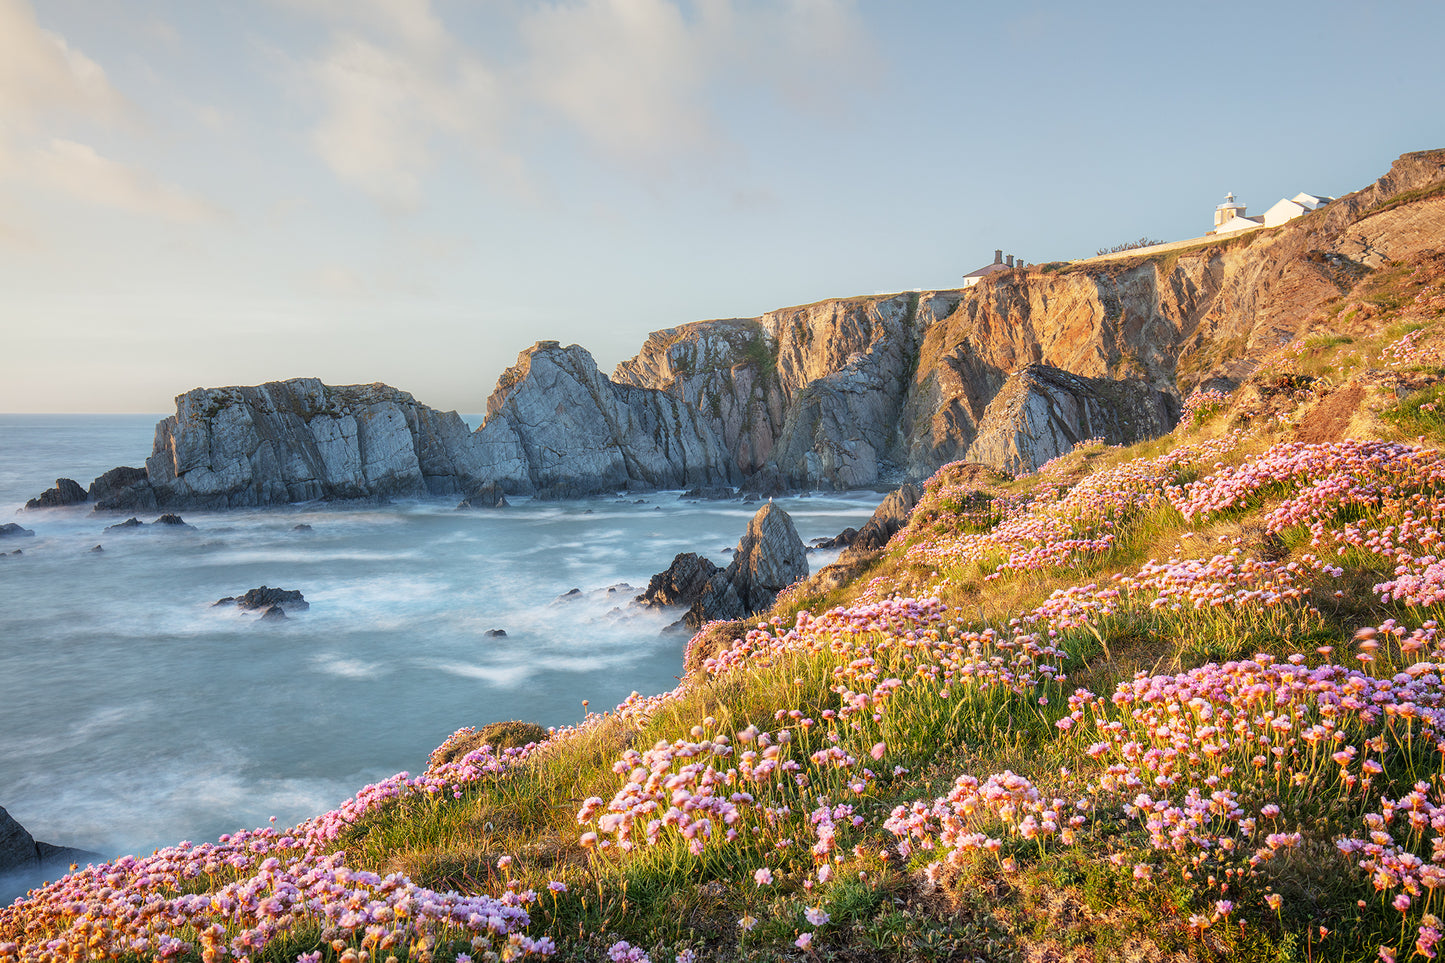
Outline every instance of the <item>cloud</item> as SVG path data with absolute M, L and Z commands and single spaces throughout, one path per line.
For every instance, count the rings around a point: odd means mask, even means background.
M 40 27 L 29 5 L 23 0 L 0 0 L 0 115 L 10 127 L 34 125 L 46 112 L 59 110 L 106 122 L 114 122 L 130 112 L 125 100 L 114 90 L 101 67 L 81 52 L 70 47 L 62 37 Z
M 176 221 L 189 222 L 214 219 L 221 212 L 211 204 L 140 169 L 102 156 L 93 146 L 53 134 L 53 128 L 67 121 L 95 123 L 105 126 L 129 125 L 136 117 L 133 108 L 110 83 L 102 67 L 57 34 L 40 27 L 29 4 L 21 0 L 0 0 L 0 178 L 27 187 L 43 187 L 85 202 Z
M 580 139 L 590 153 L 644 180 L 686 163 L 729 168 L 744 138 L 725 120 L 725 104 L 738 119 L 737 98 L 771 100 L 793 114 L 835 113 L 850 104 L 850 95 L 871 76 L 876 62 L 853 4 L 845 0 L 558 0 L 489 7 L 486 31 L 451 31 L 427 0 L 272 0 L 290 9 L 321 19 L 330 29 L 323 50 L 306 61 L 302 73 L 324 109 L 311 135 L 315 151 L 339 178 L 393 210 L 412 210 L 422 202 L 425 177 L 449 142 L 461 145 L 466 158 L 485 177 L 503 178 L 513 190 L 527 188 L 531 166 L 522 158 L 555 148 L 557 132 Z
M 102 156 L 86 144 L 57 138 L 29 156 L 29 179 L 79 200 L 103 206 L 180 222 L 195 222 L 215 220 L 224 216 L 221 210 L 198 196 L 161 181 L 142 169 L 126 165 Z
M 540 6 L 522 21 L 519 29 L 529 56 L 528 81 L 533 94 L 556 110 L 606 153 L 627 160 L 641 160 L 702 150 L 718 139 L 704 93 L 713 57 L 707 22 L 687 23 L 677 5 L 661 0 L 589 0 L 583 3 Z

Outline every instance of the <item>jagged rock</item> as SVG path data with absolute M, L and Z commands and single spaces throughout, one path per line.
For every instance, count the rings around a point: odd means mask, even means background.
M 581 598 L 583 594 L 580 588 L 575 587 L 555 598 L 553 604 L 569 602 Z
M 499 508 L 508 506 L 503 489 L 495 482 L 489 482 L 477 488 L 457 505 L 457 510 L 464 510 L 478 508 Z
M 264 610 L 258 621 L 264 622 L 272 622 L 289 620 L 284 608 L 279 605 L 271 605 Z
M 846 527 L 838 536 L 828 537 L 822 537 L 814 539 L 809 543 L 811 547 L 817 549 L 845 549 L 852 545 L 859 533 L 857 529 Z
M 688 611 L 685 620 L 690 627 L 697 628 L 707 621 L 743 618 L 771 606 L 779 591 L 809 574 L 804 547 L 788 514 L 770 501 L 756 513 L 739 543 L 735 554 L 727 569 L 714 575 L 701 595 Z
M 564 348 L 554 341 L 542 341 L 520 354 L 517 363 L 504 372 L 488 402 L 486 420 L 476 434 L 489 477 L 508 491 L 537 492 L 540 497 L 572 497 L 625 488 L 632 490 L 731 484 L 736 480 L 737 468 L 712 429 L 688 406 L 660 391 L 614 383 L 599 372 L 591 355 L 576 344 Z
M 15 523 L 5 523 L 0 525 L 0 538 L 29 537 L 34 537 L 34 531 L 23 527 Z
M 695 553 L 681 553 L 676 555 L 667 569 L 652 576 L 647 589 L 633 601 L 647 607 L 666 606 L 691 606 L 702 594 L 711 579 L 721 570 L 708 559 Z
M 1164 434 L 1177 422 L 1179 408 L 1174 398 L 1139 381 L 1115 381 L 1080 377 L 1046 365 L 1034 364 L 1014 374 L 987 407 L 965 459 L 1017 473 L 1030 473 L 1052 458 L 1070 451 L 1077 442 L 1098 437 L 1115 444 L 1126 444 Z
M 89 497 L 95 511 L 152 511 L 158 508 L 157 498 L 146 469 L 130 467 L 117 467 L 104 473 L 92 482 L 89 489 Z
M 141 522 L 137 517 L 133 516 L 122 522 L 107 526 L 105 531 L 119 531 L 130 530 L 144 527 L 145 523 Z
M 508 634 L 504 629 L 498 628 L 488 629 L 484 634 L 484 636 L 490 638 L 504 638 L 508 636 Z
M 906 484 L 891 493 L 882 501 L 868 521 L 856 534 L 840 561 L 846 561 L 854 557 L 881 549 L 899 531 L 907 524 L 907 520 L 919 499 L 919 491 L 911 484 Z
M 167 513 L 159 516 L 152 524 L 157 525 L 194 530 L 194 526 L 190 525 L 183 520 L 179 515 Z
M 409 393 L 384 385 L 327 386 L 312 377 L 248 387 L 197 389 L 177 397 L 177 413 L 158 424 L 153 454 L 146 462 L 149 480 L 159 504 L 169 507 L 230 508 L 322 499 L 409 497 L 465 491 L 483 482 L 479 447 L 456 412 L 440 412 L 416 402 Z
M 56 478 L 55 487 L 47 490 L 35 498 L 28 500 L 25 506 L 25 510 L 61 507 L 82 503 L 88 500 L 87 491 L 72 478 Z
M 294 611 L 303 611 L 309 609 L 309 604 L 299 590 L 289 590 L 278 588 L 271 588 L 263 585 L 247 591 L 242 597 L 225 597 L 213 603 L 213 607 L 225 604 L 233 604 L 243 610 L 267 609 L 282 605 L 288 606 Z
M 100 553 L 104 552 L 104 548 L 101 544 L 97 544 L 89 550 L 92 553 Z
M 0 876 L 17 877 L 28 881 L 32 878 L 37 879 L 42 875 L 60 875 L 72 863 L 99 862 L 102 858 L 98 853 L 36 841 L 4 808 L 0 806 Z

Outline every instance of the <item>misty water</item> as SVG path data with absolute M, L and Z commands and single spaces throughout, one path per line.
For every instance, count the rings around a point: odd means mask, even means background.
M 652 694 L 675 686 L 687 636 L 661 631 L 681 613 L 653 613 L 627 604 L 680 551 L 696 551 L 723 565 L 757 505 L 681 500 L 676 492 L 559 503 L 516 499 L 503 511 L 456 512 L 454 498 L 359 506 L 313 504 L 266 510 L 180 513 L 193 530 L 104 531 L 124 516 L 95 515 L 86 507 L 15 514 L 17 508 L 65 474 L 83 483 L 116 464 L 139 465 L 150 449 L 156 416 L 0 415 L 0 521 L 16 521 L 37 534 L 1 540 L 0 571 L 0 803 L 39 840 L 117 855 L 267 824 L 289 825 L 336 805 L 366 783 L 401 770 L 420 771 L 430 750 L 457 728 L 516 717 L 556 726 L 581 719 L 583 698 L 595 709 L 610 708 L 634 690 Z M 805 541 L 862 524 L 882 496 L 865 492 L 779 499 Z M 312 607 L 282 623 L 269 623 L 212 602 L 263 585 L 301 590 Z M 810 556 L 815 569 L 837 553 Z

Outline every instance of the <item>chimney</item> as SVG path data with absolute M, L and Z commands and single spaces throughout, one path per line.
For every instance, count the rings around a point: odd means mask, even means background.
M 1014 256 L 1011 254 L 1006 256 L 1006 266 L 1010 268 L 1014 267 Z
M 993 263 L 997 264 L 1001 264 L 1003 259 L 1003 253 L 1001 249 L 996 249 L 995 254 L 995 259 Z

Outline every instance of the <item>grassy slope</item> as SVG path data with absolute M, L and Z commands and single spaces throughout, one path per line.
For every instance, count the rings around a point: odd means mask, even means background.
M 1437 904 L 1430 889 L 1378 888 L 1336 841 L 1365 834 L 1363 819 L 1423 780 L 1432 805 L 1444 774 L 1434 728 L 1418 720 L 1371 720 L 1258 692 L 1214 707 L 1231 721 L 1234 745 L 1217 757 L 1192 748 L 1215 738 L 1177 704 L 1148 724 L 1110 695 L 1141 673 L 1171 675 L 1230 660 L 1247 660 L 1266 675 L 1296 653 L 1307 668 L 1338 664 L 1384 680 L 1422 659 L 1445 659 L 1432 642 L 1411 653 L 1386 631 L 1372 661 L 1356 660 L 1356 630 L 1392 619 L 1414 630 L 1440 609 L 1383 600 L 1372 591 L 1397 565 L 1379 551 L 1321 536 L 1354 522 L 1361 531 L 1445 515 L 1433 475 L 1337 462 L 1267 484 L 1225 509 L 1188 518 L 1178 510 L 1189 482 L 1209 487 L 1286 443 L 1352 372 L 1382 366 L 1424 384 L 1440 377 L 1430 324 L 1445 313 L 1445 271 L 1429 259 L 1378 273 L 1325 320 L 1336 333 L 1306 341 L 1223 408 L 1161 439 L 1124 449 L 1089 446 L 1024 479 L 986 483 L 960 469 L 940 471 L 907 529 L 848 585 L 827 592 L 798 586 L 736 650 L 665 697 L 631 702 L 485 773 L 446 773 L 429 792 L 408 787 L 347 817 L 306 856 L 292 843 L 252 842 L 255 858 L 155 882 L 125 870 L 85 883 L 84 898 L 43 894 L 0 914 L 0 958 L 52 959 L 157 954 L 112 942 L 147 898 L 249 885 L 280 893 L 259 862 L 267 853 L 300 868 L 340 851 L 349 870 L 400 873 L 427 889 L 507 897 L 528 907 L 530 936 L 550 936 L 561 958 L 599 960 L 622 939 L 664 961 L 694 952 L 707 959 L 1375 959 L 1379 945 L 1398 947 L 1403 960 Z M 515 952 L 462 923 L 408 943 L 318 917 L 296 909 L 256 958 L 288 960 L 312 949 L 346 962 Z M 1380 436 L 1444 441 L 1439 387 L 1425 386 L 1369 422 Z M 1332 470 L 1371 488 L 1355 502 L 1336 494 L 1304 522 L 1270 526 L 1269 513 Z M 1205 560 L 1238 550 L 1193 582 L 1167 575 L 1163 592 L 1209 584 L 1229 601 L 1199 606 L 1143 585 L 1149 560 Z M 186 941 L 175 956 L 207 958 L 200 920 L 216 920 L 230 937 L 244 924 L 216 899 L 149 927 Z M 633 803 L 654 799 L 626 850 L 602 817 L 632 771 L 651 768 L 673 784 L 633 788 Z M 1380 760 L 1380 773 L 1323 760 L 1302 733 L 1323 721 L 1334 727 L 1327 748 Z M 685 811 L 649 845 L 643 826 L 672 805 Z M 1136 795 L 1171 803 L 1152 832 Z M 1395 838 L 1430 861 L 1429 829 Z M 711 806 L 708 837 L 680 832 Z M 919 803 L 911 834 L 889 813 Z M 957 779 L 1008 774 L 982 791 Z M 758 774 L 770 754 L 798 768 Z M 707 786 L 707 765 L 733 777 L 730 785 Z M 577 813 L 592 796 L 604 804 L 581 826 Z M 1106 786 L 1126 772 L 1142 781 L 1126 790 Z M 845 609 L 822 624 L 798 613 Z M 894 593 L 937 603 L 889 606 Z M 1161 846 L 1180 818 L 1197 822 Z M 1069 700 L 1079 687 L 1105 698 Z M 1190 787 L 1207 801 L 1190 811 Z

